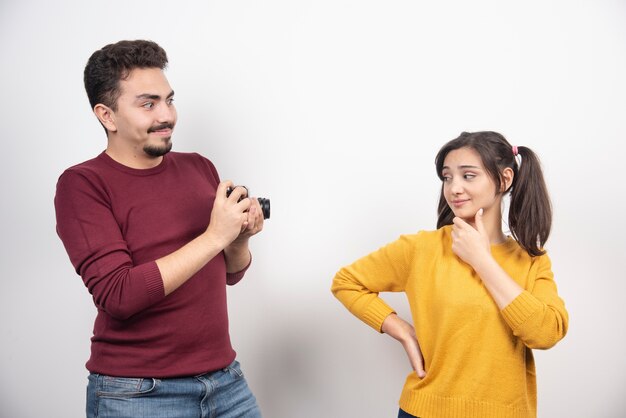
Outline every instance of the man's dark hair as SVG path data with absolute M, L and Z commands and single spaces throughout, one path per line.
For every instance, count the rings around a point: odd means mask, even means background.
M 156 68 L 165 69 L 168 62 L 166 52 L 155 42 L 144 40 L 124 40 L 106 46 L 92 54 L 88 61 L 84 71 L 84 82 L 89 101 L 92 109 L 99 103 L 106 105 L 115 111 L 117 107 L 117 100 L 121 94 L 118 82 L 127 78 L 132 70 L 136 68 Z

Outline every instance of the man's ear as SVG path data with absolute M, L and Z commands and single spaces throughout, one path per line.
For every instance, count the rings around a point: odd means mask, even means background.
M 512 184 L 514 176 L 514 172 L 513 171 L 510 167 L 506 167 L 501 173 L 501 188 L 500 192 L 503 193 L 507 191 L 508 191 Z
M 111 108 L 103 104 L 100 103 L 95 105 L 93 110 L 95 114 L 99 120 L 106 130 L 112 132 L 116 132 L 117 128 L 115 119 L 115 115 Z

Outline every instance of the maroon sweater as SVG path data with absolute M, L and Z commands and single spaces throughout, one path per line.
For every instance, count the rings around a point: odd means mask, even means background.
M 236 358 L 229 338 L 226 299 L 226 284 L 236 284 L 246 271 L 227 275 L 223 253 L 218 254 L 202 269 L 170 295 L 165 296 L 162 279 L 155 260 L 173 252 L 204 232 L 208 225 L 219 179 L 216 169 L 210 161 L 197 154 L 171 152 L 165 156 L 161 164 L 155 168 L 140 170 L 121 165 L 104 153 L 95 158 L 66 170 L 58 180 L 55 202 L 58 234 L 63 242 L 73 265 L 92 295 L 97 311 L 87 369 L 93 373 L 131 377 L 171 377 L 195 375 L 225 367 Z

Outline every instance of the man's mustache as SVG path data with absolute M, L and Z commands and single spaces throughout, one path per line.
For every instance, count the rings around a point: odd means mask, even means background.
M 149 128 L 148 133 L 151 133 L 160 130 L 165 129 L 169 129 L 173 130 L 174 126 L 172 123 L 165 123 L 160 125 L 159 125 Z

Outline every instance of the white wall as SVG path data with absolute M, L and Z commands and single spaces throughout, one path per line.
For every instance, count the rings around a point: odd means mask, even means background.
M 441 145 L 465 130 L 498 130 L 513 143 L 534 148 L 543 160 L 555 207 L 554 233 L 548 244 L 560 290 L 572 318 L 567 339 L 549 352 L 537 352 L 540 417 L 626 417 L 625 305 L 624 238 L 625 175 L 623 170 L 626 99 L 626 4 L 619 0 L 442 1 L 300 0 L 232 1 L 0 1 L 0 107 L 3 159 L 0 165 L 2 249 L 0 267 L 0 417 L 83 417 L 85 369 L 95 308 L 56 235 L 53 202 L 56 179 L 65 168 L 94 156 L 106 147 L 103 131 L 90 111 L 82 83 L 83 65 L 94 50 L 121 39 L 154 39 L 167 50 L 171 63 L 167 75 L 176 93 L 179 121 L 174 138 L 175 151 L 197 151 L 214 160 L 223 178 L 246 184 L 258 195 L 272 198 L 272 218 L 254 242 L 255 263 L 244 282 L 229 290 L 232 339 L 250 383 L 267 418 L 395 417 L 400 390 L 409 365 L 400 346 L 357 321 L 329 294 L 330 281 L 338 268 L 407 232 L 434 228 L 439 184 L 434 172 L 434 155 Z M 402 314 L 408 307 L 402 295 L 384 295 Z

